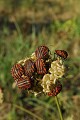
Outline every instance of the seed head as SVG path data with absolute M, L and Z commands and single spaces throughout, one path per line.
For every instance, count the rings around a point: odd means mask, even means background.
M 41 85 L 43 88 L 43 92 L 46 93 L 50 91 L 50 87 L 51 83 L 50 78 L 50 74 L 45 74 L 43 77 Z
M 50 67 L 49 71 L 51 74 L 51 78 L 56 79 L 56 80 L 60 78 L 62 78 L 62 77 L 64 74 L 65 69 L 63 63 L 62 65 L 62 60 L 58 60 L 60 59 L 57 60 L 52 62 L 51 65 L 51 69 Z

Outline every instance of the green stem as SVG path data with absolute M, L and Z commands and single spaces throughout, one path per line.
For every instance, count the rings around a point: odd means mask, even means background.
M 63 118 L 60 107 L 59 102 L 57 96 L 55 96 L 55 99 L 57 106 L 60 118 L 60 120 L 63 120 Z
M 30 111 L 24 108 L 23 107 L 13 103 L 9 102 L 7 103 L 10 104 L 11 104 L 17 108 L 29 114 L 35 118 L 37 118 L 39 120 L 44 120 Z
M 25 112 L 38 119 L 39 120 L 43 120 L 41 118 L 30 111 L 22 107 L 15 104 L 14 105 L 15 107 Z

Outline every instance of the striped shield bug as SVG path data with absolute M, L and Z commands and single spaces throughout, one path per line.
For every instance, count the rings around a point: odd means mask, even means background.
M 44 59 L 48 59 L 49 55 L 49 48 L 46 46 L 40 46 L 36 49 L 35 54 L 38 60 L 40 58 L 46 60 Z
M 48 96 L 57 96 L 57 94 L 59 94 L 62 89 L 62 85 L 58 80 L 55 85 L 54 83 L 52 90 L 51 88 L 50 92 L 48 92 Z
M 18 88 L 23 89 L 23 90 L 27 89 L 31 87 L 31 81 L 29 77 L 27 76 L 23 76 L 21 77 L 16 81 Z
M 35 63 L 35 64 L 37 71 L 38 74 L 46 74 L 47 72 L 45 64 L 43 59 L 37 59 Z
M 15 80 L 20 78 L 24 73 L 24 72 L 23 68 L 21 64 L 18 63 L 16 64 L 11 68 L 11 72 L 12 76 Z
M 64 59 L 66 59 L 68 55 L 68 53 L 66 51 L 62 50 L 55 50 L 55 54 L 56 54 Z
M 26 60 L 24 66 L 25 75 L 28 75 L 30 77 L 34 74 L 35 70 L 35 65 L 33 61 L 29 59 L 30 60 Z

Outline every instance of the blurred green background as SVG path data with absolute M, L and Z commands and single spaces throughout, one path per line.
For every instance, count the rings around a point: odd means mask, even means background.
M 54 54 L 55 49 L 63 49 L 67 51 L 69 55 L 68 59 L 65 61 L 65 65 L 67 68 L 66 74 L 64 78 L 62 79 L 61 83 L 63 84 L 63 88 L 61 92 L 58 96 L 61 108 L 63 114 L 64 120 L 80 120 L 80 0 L 0 0 L 0 86 L 2 87 L 4 95 L 4 101 L 2 105 L 0 105 L 0 120 L 37 120 L 37 119 L 25 112 L 22 108 L 27 109 L 44 120 L 59 120 L 59 116 L 54 97 L 50 97 L 43 95 L 36 97 L 35 98 L 33 94 L 29 95 L 28 96 L 27 91 L 22 91 L 15 87 L 13 78 L 12 77 L 10 71 L 13 64 L 17 61 L 26 57 L 27 56 L 29 57 L 39 45 L 47 45 L 51 51 L 52 54 Z M 20 106 L 20 108 L 17 108 L 16 105 Z

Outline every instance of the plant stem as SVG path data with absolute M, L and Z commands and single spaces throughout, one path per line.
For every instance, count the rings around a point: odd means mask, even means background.
M 12 105 L 21 110 L 29 114 L 35 118 L 37 118 L 39 120 L 44 120 L 38 116 L 30 111 L 26 109 L 21 106 L 18 105 L 11 102 L 7 102 L 7 103 Z
M 14 105 L 15 107 L 25 112 L 38 119 L 39 120 L 44 120 L 42 119 L 41 118 L 30 111 L 22 107 L 15 104 Z
M 60 120 L 63 120 L 62 112 L 61 111 L 59 103 L 57 96 L 55 96 L 55 99 L 57 106 L 60 118 Z

